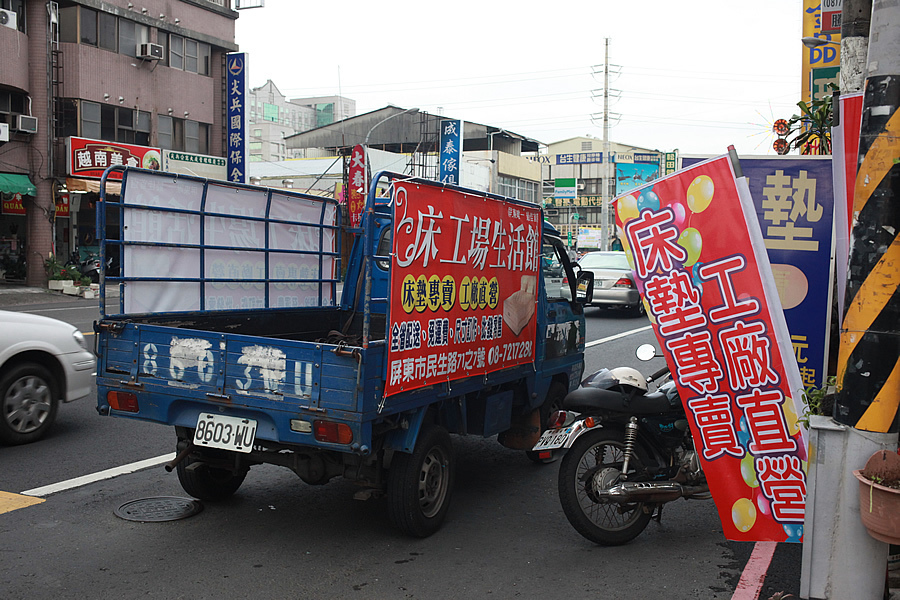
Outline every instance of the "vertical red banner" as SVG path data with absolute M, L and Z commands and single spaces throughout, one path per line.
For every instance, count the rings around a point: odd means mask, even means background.
M 724 156 L 675 173 L 616 200 L 617 229 L 630 259 L 653 326 L 685 406 L 694 440 L 715 501 L 726 538 L 741 541 L 801 541 L 805 508 L 807 446 L 796 413 L 802 386 L 783 315 L 746 182 L 737 180 L 728 157 Z
M 542 219 L 539 207 L 477 196 L 436 186 L 397 182 L 395 186 L 393 246 L 388 335 L 388 373 L 385 396 L 438 383 L 486 373 L 534 361 L 536 337 L 536 315 Z
M 859 156 L 859 147 L 864 93 L 840 95 L 838 109 L 840 117 L 839 125 L 832 128 L 832 143 L 833 153 L 832 162 L 834 186 L 835 262 L 839 312 L 843 312 L 846 287 L 848 277 L 847 273 L 850 247 L 850 235 L 853 219 L 853 207 Z
M 346 196 L 348 200 L 349 217 L 351 227 L 360 227 L 361 223 L 362 213 L 365 203 L 366 195 L 368 191 L 365 148 L 361 145 L 356 145 L 352 152 L 348 172 L 348 178 L 349 192 Z

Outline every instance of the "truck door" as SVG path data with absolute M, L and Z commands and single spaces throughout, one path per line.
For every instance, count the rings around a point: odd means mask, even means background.
M 544 348 L 543 355 L 544 361 L 551 361 L 571 355 L 580 355 L 584 348 L 583 310 L 580 305 L 572 301 L 572 288 L 570 284 L 574 277 L 574 273 L 568 259 L 568 253 L 561 240 L 544 234 L 543 238 L 541 263 L 544 294 L 542 299 L 545 315 Z

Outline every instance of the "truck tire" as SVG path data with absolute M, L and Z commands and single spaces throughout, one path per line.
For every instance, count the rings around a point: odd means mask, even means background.
M 453 487 L 454 471 L 453 451 L 449 434 L 444 428 L 427 424 L 422 426 L 413 453 L 394 452 L 389 470 L 387 497 L 390 519 L 395 526 L 408 535 L 421 538 L 428 537 L 439 529 L 446 515 Z
M 23 363 L 14 366 L 4 373 L 0 374 L 0 442 L 10 445 L 18 445 L 36 441 L 45 435 L 54 422 L 58 408 L 58 386 L 49 370 L 37 363 Z
M 553 382 L 548 391 L 545 400 L 540 410 L 540 421 L 541 435 L 546 430 L 549 416 L 552 412 L 563 409 L 563 400 L 567 394 L 567 390 L 566 386 L 559 382 Z M 542 457 L 540 452 L 534 452 L 527 449 L 526 456 L 536 464 L 549 464 L 555 462 L 564 451 L 560 450 L 551 451 L 549 457 L 546 456 Z
M 211 467 L 205 464 L 200 460 L 187 456 L 176 467 L 179 480 L 185 492 L 197 499 L 213 502 L 224 500 L 233 495 L 239 488 L 245 479 L 246 471 L 241 472 L 236 474 L 229 470 Z M 191 470 L 187 467 L 197 463 L 201 464 Z

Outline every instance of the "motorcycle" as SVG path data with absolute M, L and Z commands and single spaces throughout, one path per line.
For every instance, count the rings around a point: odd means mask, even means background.
M 69 260 L 66 264 L 66 267 L 74 267 L 81 276 L 89 278 L 92 283 L 98 283 L 100 278 L 100 270 L 101 260 L 99 254 L 91 251 L 87 252 L 83 259 L 80 251 L 77 249 L 72 252 Z M 106 264 L 107 274 L 114 266 L 114 261 L 112 255 L 106 258 Z
M 551 415 L 548 428 L 532 451 L 565 451 L 558 477 L 558 492 L 565 515 L 571 524 L 582 536 L 595 543 L 608 546 L 625 544 L 638 536 L 652 519 L 661 520 L 663 504 L 679 499 L 710 499 L 711 495 L 691 434 L 686 414 L 667 367 L 647 377 L 630 367 L 603 369 L 585 378 L 578 389 L 568 394 L 563 401 L 563 410 Z M 638 359 L 645 361 L 656 357 L 654 346 L 647 344 L 637 350 Z M 648 384 L 658 381 L 656 390 L 651 392 Z

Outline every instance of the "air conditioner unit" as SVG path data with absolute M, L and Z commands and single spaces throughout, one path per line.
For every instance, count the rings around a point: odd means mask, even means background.
M 25 115 L 17 115 L 17 130 L 21 133 L 33 134 L 37 132 L 38 120 L 36 117 Z
M 4 9 L 0 9 L 0 25 L 13 29 L 17 29 L 17 16 L 16 12 Z
M 585 184 L 583 183 L 578 183 L 577 186 L 577 190 L 579 190 L 580 191 L 585 189 Z
M 137 58 L 149 60 L 161 60 L 163 57 L 163 53 L 164 49 L 162 45 L 151 43 L 141 43 L 137 45 Z

